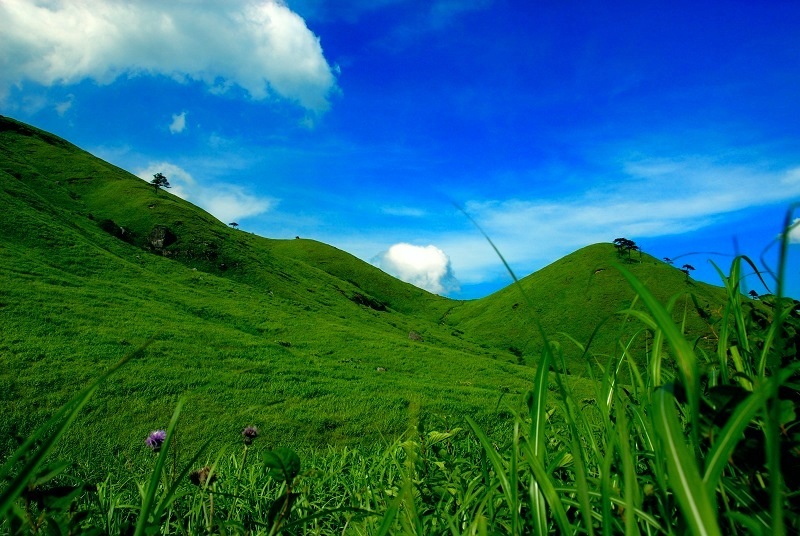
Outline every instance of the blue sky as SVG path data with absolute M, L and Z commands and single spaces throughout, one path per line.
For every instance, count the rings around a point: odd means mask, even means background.
M 175 193 L 243 229 L 270 238 L 309 237 L 334 245 L 426 289 L 457 298 L 481 297 L 507 285 L 510 280 L 488 243 L 457 207 L 462 207 L 492 238 L 520 277 L 586 245 L 628 236 L 657 258 L 670 257 L 695 266 L 695 278 L 717 283 L 709 258 L 727 269 L 734 252 L 765 259 L 772 269 L 787 209 L 800 200 L 800 6 L 795 1 L 633 2 L 469 0 L 244 1 L 2 0 L 0 10 L 0 112 L 55 133 L 148 181 L 156 171 L 167 175 Z M 790 294 L 800 298 L 800 230 L 793 235 L 787 281 Z M 767 291 L 751 276 L 746 283 L 760 293 Z

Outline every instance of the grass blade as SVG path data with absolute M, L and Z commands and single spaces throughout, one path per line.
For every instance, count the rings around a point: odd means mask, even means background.
M 681 510 L 689 526 L 695 534 L 702 536 L 717 536 L 721 534 L 717 521 L 717 516 L 710 497 L 703 483 L 693 456 L 687 448 L 684 439 L 684 432 L 677 419 L 675 399 L 669 390 L 661 388 L 654 395 L 654 410 L 655 428 L 660 438 L 666 460 L 670 487 L 674 492 Z
M 546 402 L 551 356 L 551 351 L 548 340 L 544 337 L 542 358 L 539 364 L 530 401 L 530 409 L 531 425 L 529 438 L 532 443 L 532 453 L 542 466 L 546 465 L 545 454 Z M 539 492 L 538 483 L 534 483 L 531 499 L 532 514 L 537 534 L 547 534 L 547 515 L 543 498 Z
M 578 412 L 574 409 L 577 405 L 573 395 L 565 384 L 561 374 L 556 374 L 556 378 L 564 405 L 566 419 L 570 432 L 570 446 L 574 462 L 575 480 L 577 491 L 578 503 L 583 519 L 586 532 L 590 536 L 594 536 L 594 530 L 591 517 L 592 509 L 588 489 L 586 460 L 580 434 L 576 424 L 580 419 L 576 416 Z M 593 439 L 593 435 L 586 425 L 587 435 Z
M 80 411 L 99 387 L 99 383 L 95 382 L 67 404 L 51 419 L 37 430 L 12 456 L 0 472 L 0 479 L 5 479 L 13 467 L 14 463 L 23 457 L 28 452 L 33 449 L 35 443 L 41 439 L 41 445 L 38 450 L 29 457 L 24 465 L 0 495 L 0 517 L 4 517 L 15 501 L 26 487 L 29 481 L 35 474 L 37 469 L 42 463 L 64 433 L 74 421 Z
M 199 448 L 191 460 L 187 463 L 182 471 L 170 486 L 166 493 L 161 499 L 155 511 L 154 518 L 159 519 L 163 513 L 171 504 L 180 484 L 187 476 L 192 469 L 194 465 L 212 440 L 209 439 Z
M 650 513 L 646 512 L 640 508 L 636 508 L 635 512 L 638 518 L 646 524 L 649 533 L 653 533 L 648 529 L 653 529 L 660 534 L 673 534 L 661 525 L 656 517 Z M 554 490 L 564 495 L 568 496 L 576 493 L 573 488 L 558 487 Z M 623 499 L 611 497 L 611 503 L 618 506 L 624 506 Z M 561 499 L 565 505 L 572 506 L 578 505 L 575 501 L 565 497 Z M 602 493 L 595 491 L 588 491 L 588 494 L 596 499 L 602 500 Z M 604 520 L 600 512 L 595 511 L 592 515 L 594 519 L 602 523 Z
M 402 494 L 400 494 L 392 503 L 386 511 L 376 534 L 376 536 L 386 536 L 391 531 L 402 500 Z
M 700 389 L 696 355 L 693 349 L 675 324 L 668 310 L 662 306 L 649 290 L 631 273 L 620 265 L 617 268 L 642 299 L 644 304 L 648 308 L 657 327 L 661 329 L 665 337 L 675 353 L 677 362 L 686 391 L 689 402 L 691 422 L 695 423 L 699 422 L 699 397 Z M 696 426 L 691 429 L 693 449 L 697 450 L 698 442 Z
M 615 406 L 617 438 L 622 465 L 624 488 L 623 496 L 625 503 L 624 519 L 626 536 L 638 535 L 639 531 L 635 517 L 635 509 L 641 505 L 641 500 L 635 465 L 636 459 L 631 449 L 627 409 L 629 401 L 623 398 L 623 394 L 618 393 Z
M 739 441 L 742 439 L 744 430 L 761 410 L 766 410 L 768 401 L 774 394 L 777 388 L 790 377 L 800 366 L 796 366 L 782 370 L 779 374 L 753 392 L 743 401 L 738 405 L 718 435 L 714 444 L 706 457 L 706 466 L 703 480 L 710 495 L 717 487 L 722 472 Z
M 131 359 L 140 354 L 150 343 L 152 339 L 141 347 L 126 356 L 61 408 L 53 417 L 40 427 L 13 453 L 0 470 L 0 480 L 9 482 L 0 495 L 0 518 L 5 517 L 32 477 L 59 440 L 77 417 L 79 413 L 103 382 Z M 27 458 L 23 466 L 14 477 L 10 476 L 14 466 L 21 460 L 30 454 L 38 442 L 40 447 Z
M 537 483 L 536 490 L 531 485 L 532 500 L 535 500 L 534 493 L 540 498 L 546 499 L 553 515 L 554 519 L 562 534 L 568 534 L 572 532 L 572 528 L 570 524 L 565 510 L 552 479 L 539 459 L 533 451 L 530 442 L 522 438 L 520 444 L 522 451 L 527 454 L 526 458 L 533 473 L 533 480 Z M 545 519 L 544 528 L 546 531 L 540 534 L 548 534 L 546 519 Z
M 471 417 L 466 416 L 465 419 L 479 440 L 489 461 L 494 469 L 496 477 L 499 481 L 507 503 L 511 509 L 514 502 L 511 487 L 511 482 L 509 479 L 504 462 L 496 451 L 491 441 L 485 433 Z M 512 515 L 517 515 L 517 512 L 512 511 Z

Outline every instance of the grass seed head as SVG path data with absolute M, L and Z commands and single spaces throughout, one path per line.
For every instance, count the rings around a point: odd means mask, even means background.
M 245 444 L 248 445 L 252 444 L 253 440 L 258 436 L 258 431 L 256 427 L 252 426 L 247 426 L 242 432 L 242 436 Z
M 211 467 L 205 466 L 192 472 L 189 476 L 190 481 L 195 485 L 201 487 L 207 484 L 212 484 L 216 479 L 216 474 L 211 474 Z

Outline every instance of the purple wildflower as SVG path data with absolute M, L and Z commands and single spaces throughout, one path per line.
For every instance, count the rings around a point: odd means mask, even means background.
M 243 439 L 245 444 L 248 445 L 252 444 L 253 440 L 258 436 L 258 431 L 256 427 L 252 426 L 247 426 L 242 432 Z
M 151 432 L 145 441 L 145 444 L 155 452 L 159 452 L 166 438 L 166 431 L 162 430 L 157 430 L 152 432 Z

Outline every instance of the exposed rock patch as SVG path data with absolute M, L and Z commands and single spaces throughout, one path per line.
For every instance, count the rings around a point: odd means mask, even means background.
M 167 227 L 163 225 L 156 225 L 149 234 L 148 241 L 151 247 L 159 252 L 177 241 L 176 235 Z
M 360 293 L 354 293 L 349 299 L 354 302 L 360 305 L 368 307 L 374 310 L 383 312 L 387 311 L 387 305 L 375 299 Z

